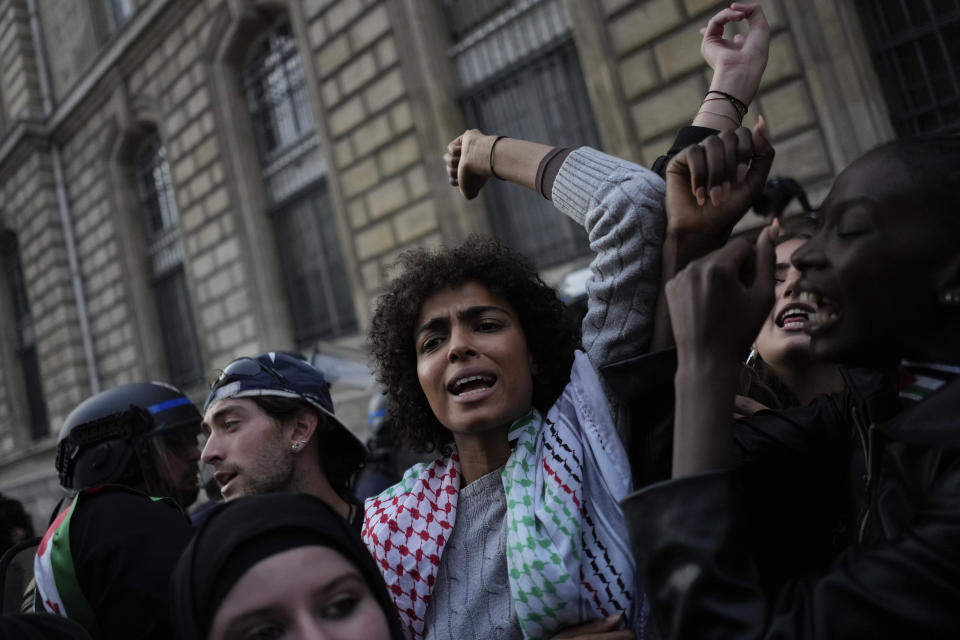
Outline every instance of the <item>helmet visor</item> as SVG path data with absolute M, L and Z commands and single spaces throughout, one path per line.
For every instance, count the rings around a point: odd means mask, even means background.
M 199 490 L 199 464 L 201 452 L 200 440 L 201 436 L 200 423 L 195 422 L 152 433 L 143 440 L 151 464 L 144 465 L 147 487 L 151 495 L 171 497 L 185 508 L 196 500 Z

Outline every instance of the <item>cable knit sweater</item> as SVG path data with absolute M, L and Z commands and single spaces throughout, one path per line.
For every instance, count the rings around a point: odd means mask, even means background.
M 587 283 L 588 309 L 583 325 L 583 348 L 593 369 L 645 349 L 649 343 L 659 286 L 661 248 L 665 230 L 664 181 L 649 170 L 589 148 L 580 148 L 566 157 L 552 188 L 552 201 L 558 209 L 585 227 L 595 257 L 591 265 L 592 274 Z M 412 635 L 438 639 L 449 638 L 493 637 L 491 628 L 476 628 L 483 620 L 503 619 L 503 612 L 512 610 L 510 589 L 488 589 L 485 599 L 466 592 L 483 575 L 506 573 L 506 555 L 499 555 L 495 561 L 503 564 L 492 572 L 486 552 L 466 553 L 458 541 L 467 541 L 480 529 L 486 532 L 484 548 L 495 546 L 507 526 L 505 509 L 482 510 L 482 522 L 476 521 L 476 508 L 460 508 L 452 501 L 457 516 L 450 539 L 457 545 L 451 553 L 443 553 L 443 542 L 438 545 L 439 565 L 422 624 L 411 617 L 410 626 L 428 629 Z M 612 425 L 624 424 L 618 404 L 609 406 L 614 420 L 607 434 L 602 427 L 580 438 L 585 458 L 576 462 L 584 466 L 577 472 L 583 479 L 583 496 L 603 525 L 599 533 L 619 563 L 632 565 L 618 568 L 633 579 L 632 559 L 625 545 L 625 529 L 617 502 L 629 492 L 629 470 L 621 442 L 613 433 Z M 410 567 L 385 568 L 392 563 L 388 553 L 370 541 L 394 526 L 386 500 L 368 499 L 364 538 L 383 568 L 388 584 L 399 580 L 396 592 L 407 591 L 401 584 Z M 559 411 L 579 425 L 570 406 L 570 393 L 577 397 L 585 392 L 602 395 L 599 386 L 577 384 L 574 391 L 564 391 L 567 405 Z M 638 597 L 630 614 L 632 627 L 642 633 L 645 611 Z M 494 635 L 499 638 L 518 638 L 519 628 L 499 628 Z M 502 501 L 504 488 L 495 484 L 483 492 L 495 491 Z M 437 465 L 412 468 L 414 476 Z M 638 583 L 627 586 L 635 594 L 641 593 Z M 591 611 L 591 605 L 583 602 L 581 611 Z M 460 493 L 473 493 L 471 484 Z M 393 489 L 382 495 L 398 495 Z M 628 435 L 617 427 L 622 439 Z M 448 575 L 465 579 L 450 580 Z

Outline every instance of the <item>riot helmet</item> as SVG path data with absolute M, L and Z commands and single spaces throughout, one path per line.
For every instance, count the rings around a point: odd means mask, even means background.
M 70 493 L 104 484 L 118 484 L 142 489 L 151 495 L 171 497 L 183 507 L 189 506 L 198 496 L 199 439 L 201 419 L 199 411 L 183 393 L 173 386 L 157 382 L 144 382 L 124 385 L 96 394 L 78 405 L 68 416 L 61 431 L 57 449 L 56 466 L 61 486 Z

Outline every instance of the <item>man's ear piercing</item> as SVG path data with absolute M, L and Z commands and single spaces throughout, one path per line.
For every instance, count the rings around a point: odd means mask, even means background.
M 294 452 L 298 451 L 298 450 L 306 444 L 306 441 L 302 440 L 298 440 L 291 444 L 291 450 Z

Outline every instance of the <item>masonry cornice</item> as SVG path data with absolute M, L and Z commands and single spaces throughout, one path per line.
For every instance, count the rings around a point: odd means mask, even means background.
M 9 170 L 17 168 L 29 154 L 48 147 L 48 129 L 43 121 L 35 119 L 21 119 L 17 120 L 14 126 L 0 142 L 0 180 L 4 179 Z
M 47 118 L 32 117 L 18 118 L 0 142 L 0 176 L 26 154 L 55 141 L 65 139 L 105 102 L 110 99 L 114 87 L 118 85 L 131 70 L 135 69 L 166 34 L 169 28 L 176 26 L 180 12 L 169 10 L 178 5 L 190 6 L 186 0 L 154 0 L 144 6 L 98 56 L 95 62 L 81 75 L 79 80 L 53 108 Z

